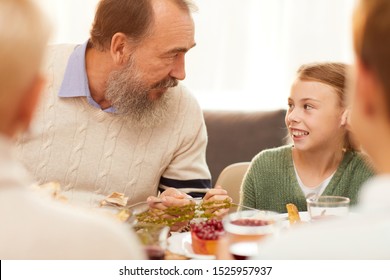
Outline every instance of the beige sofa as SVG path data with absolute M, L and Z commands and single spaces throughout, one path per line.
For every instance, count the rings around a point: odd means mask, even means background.
M 218 111 L 204 110 L 204 116 L 208 134 L 208 145 L 206 153 L 207 162 L 211 172 L 213 184 L 215 183 L 222 170 L 227 166 L 233 163 L 247 161 L 251 161 L 252 158 L 263 149 L 275 147 L 285 144 L 286 130 L 284 120 L 285 110 L 247 112 L 235 111 Z

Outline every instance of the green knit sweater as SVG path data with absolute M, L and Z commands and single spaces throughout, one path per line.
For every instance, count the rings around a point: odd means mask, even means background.
M 306 200 L 297 180 L 292 159 L 292 145 L 262 151 L 254 158 L 244 180 L 241 191 L 241 203 L 246 206 L 264 210 L 269 210 L 281 213 L 287 212 L 286 207 L 286 203 L 294 203 L 297 207 L 299 211 L 307 211 Z M 373 170 L 363 159 L 360 153 L 347 151 L 342 161 L 322 195 L 329 195 L 349 197 L 352 205 L 357 203 L 358 195 L 361 186 L 367 179 L 373 175 Z

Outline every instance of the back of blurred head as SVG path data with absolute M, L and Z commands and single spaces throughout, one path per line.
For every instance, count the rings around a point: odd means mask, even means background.
M 390 147 L 388 144 L 390 140 L 390 1 L 386 0 L 359 0 L 354 16 L 353 26 L 354 30 L 355 70 L 355 81 L 353 86 L 351 122 L 352 126 L 364 149 L 370 156 L 373 160 L 379 172 L 387 172 L 384 162 L 383 157 L 388 157 L 390 151 Z
M 375 73 L 382 84 L 388 96 L 388 105 L 390 109 L 390 23 L 390 1 L 386 0 L 360 0 L 357 8 L 355 12 L 354 23 L 354 44 L 355 52 L 361 63 Z
M 12 137 L 16 132 L 26 129 L 30 121 L 40 93 L 43 83 L 43 79 L 40 73 L 40 68 L 44 50 L 48 40 L 49 34 L 49 26 L 37 6 L 29 0 L 0 0 L 0 106 L 0 134 Z

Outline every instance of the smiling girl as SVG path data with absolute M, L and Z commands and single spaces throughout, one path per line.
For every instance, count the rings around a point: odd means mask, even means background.
M 299 211 L 306 211 L 306 198 L 310 196 L 333 195 L 349 197 L 353 206 L 357 201 L 358 193 L 363 182 L 373 175 L 373 171 L 367 164 L 360 153 L 354 149 L 347 126 L 348 111 L 345 105 L 345 94 L 344 90 L 347 65 L 340 63 L 315 63 L 301 66 L 297 72 L 297 76 L 291 88 L 285 120 L 286 126 L 293 144 L 260 152 L 252 161 L 241 188 L 241 203 L 246 206 L 283 213 L 286 212 L 286 203 L 293 203 L 297 206 Z

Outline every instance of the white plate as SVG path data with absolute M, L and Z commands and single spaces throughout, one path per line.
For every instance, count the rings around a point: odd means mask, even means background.
M 192 249 L 192 245 L 191 234 L 190 232 L 186 232 L 184 233 L 175 233 L 170 237 L 168 239 L 168 250 L 176 254 L 183 255 L 189 258 L 194 259 L 203 259 L 208 260 L 215 259 L 215 255 L 207 255 L 195 254 Z
M 301 221 L 307 222 L 310 221 L 310 217 L 308 212 L 306 211 L 301 211 L 303 212 L 299 212 L 299 215 L 301 219 Z M 288 213 L 284 213 L 279 215 L 281 216 L 279 217 L 286 218 L 287 222 L 288 220 Z
M 282 229 L 287 229 L 291 226 L 290 225 L 288 218 L 288 213 L 282 213 L 284 214 L 279 214 L 282 220 Z M 301 219 L 301 221 L 305 222 L 309 222 L 310 221 L 310 217 L 308 212 L 306 211 L 302 212 L 299 212 L 299 215 Z

